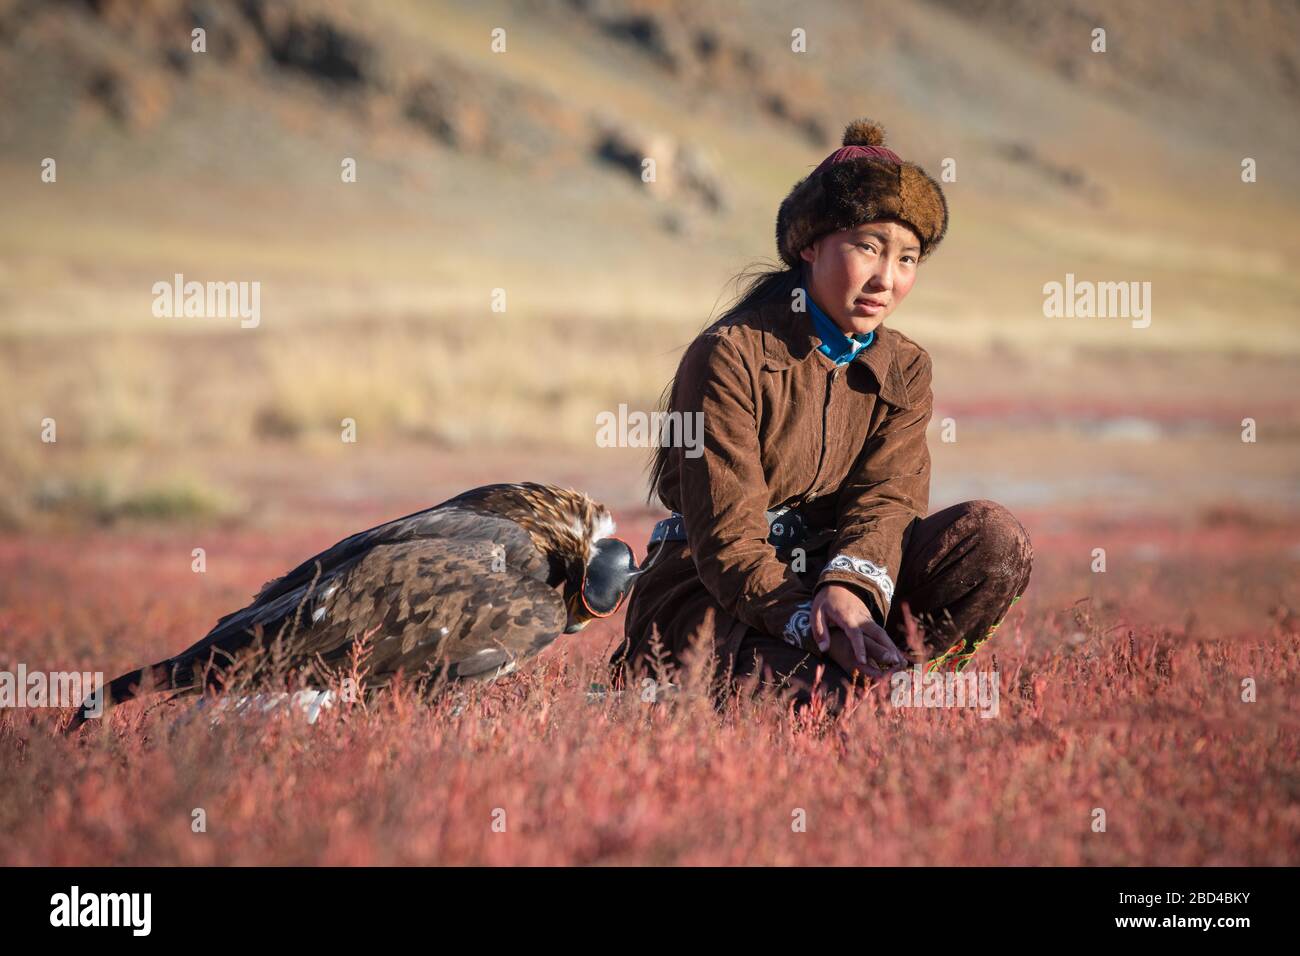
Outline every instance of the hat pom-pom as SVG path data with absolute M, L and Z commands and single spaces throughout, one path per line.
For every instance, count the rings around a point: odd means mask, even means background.
M 857 145 L 862 146 L 883 146 L 885 135 L 883 127 L 874 121 L 864 118 L 852 122 L 846 127 L 842 143 L 843 146 Z

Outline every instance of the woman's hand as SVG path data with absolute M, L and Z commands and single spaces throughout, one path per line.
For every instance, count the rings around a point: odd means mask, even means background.
M 814 638 L 821 650 L 850 674 L 859 671 L 870 677 L 879 677 L 908 663 L 883 628 L 874 621 L 866 604 L 852 588 L 838 584 L 830 584 L 816 592 L 812 606 L 812 625 Z

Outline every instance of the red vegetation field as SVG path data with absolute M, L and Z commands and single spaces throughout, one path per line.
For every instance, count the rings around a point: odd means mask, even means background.
M 1192 525 L 1053 519 L 1024 515 L 1037 550 L 1030 590 L 975 662 L 1000 674 L 999 716 L 985 720 L 971 709 L 897 709 L 881 687 L 839 720 L 789 714 L 777 700 L 736 702 L 722 714 L 689 692 L 648 705 L 638 697 L 588 698 L 619 622 L 604 623 L 557 645 L 520 673 L 473 694 L 458 714 L 450 699 L 428 707 L 402 691 L 370 704 L 328 710 L 314 726 L 284 715 L 210 722 L 190 718 L 190 703 L 124 705 L 100 728 L 68 740 L 52 733 L 62 713 L 19 709 L 0 712 L 0 864 L 1295 864 L 1300 846 L 1300 639 L 1297 635 L 1297 527 L 1256 525 L 1241 515 L 1206 515 Z M 195 576 L 188 565 L 193 533 L 166 529 L 0 537 L 0 668 L 121 670 L 181 649 L 268 578 L 339 535 L 323 532 L 262 539 L 245 531 L 206 532 L 209 573 Z M 629 541 L 644 541 L 647 515 L 621 515 Z M 1107 573 L 1090 572 L 1093 547 L 1107 548 Z M 1254 678 L 1258 700 L 1242 701 L 1243 679 Z M 206 815 L 206 832 L 192 832 L 196 808 Z M 1094 832 L 1095 808 L 1105 810 L 1105 832 Z

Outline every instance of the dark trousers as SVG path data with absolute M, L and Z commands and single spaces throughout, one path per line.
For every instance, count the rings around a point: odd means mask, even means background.
M 901 566 L 885 628 L 896 645 L 911 661 L 918 658 L 909 651 L 904 607 L 913 620 L 932 668 L 965 668 L 979 647 L 991 638 L 1012 604 L 1021 596 L 1029 583 L 1033 550 L 1024 528 L 1006 508 L 988 500 L 962 502 L 923 518 L 914 519 L 905 532 Z M 742 638 L 734 661 L 722 661 L 717 672 L 723 691 L 741 685 L 772 689 L 794 698 L 797 708 L 810 702 L 816 668 L 823 665 L 820 686 L 831 712 L 839 710 L 852 683 L 850 675 L 828 658 L 821 659 L 750 627 Z M 819 573 L 824 557 L 813 565 Z

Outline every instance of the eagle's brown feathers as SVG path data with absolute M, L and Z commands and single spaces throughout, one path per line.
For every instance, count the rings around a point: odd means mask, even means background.
M 511 483 L 474 488 L 433 507 L 352 535 L 263 586 L 249 606 L 223 617 L 201 641 L 172 658 L 124 675 L 109 684 L 109 703 L 128 699 L 143 685 L 152 690 L 198 691 L 208 682 L 220 685 L 227 667 L 249 649 L 280 641 L 280 654 L 316 676 L 347 665 L 358 638 L 365 637 L 369 647 L 366 680 L 371 687 L 383 686 L 399 671 L 411 677 L 431 675 L 452 680 L 492 678 L 515 669 L 519 661 L 540 651 L 567 630 L 576 630 L 596 615 L 582 598 L 589 574 L 600 565 L 604 584 L 621 596 L 636 572 L 628 548 L 622 564 L 608 557 L 614 524 L 607 509 L 580 492 L 536 483 Z M 78 726 L 89 714 L 84 705 L 71 726 Z

